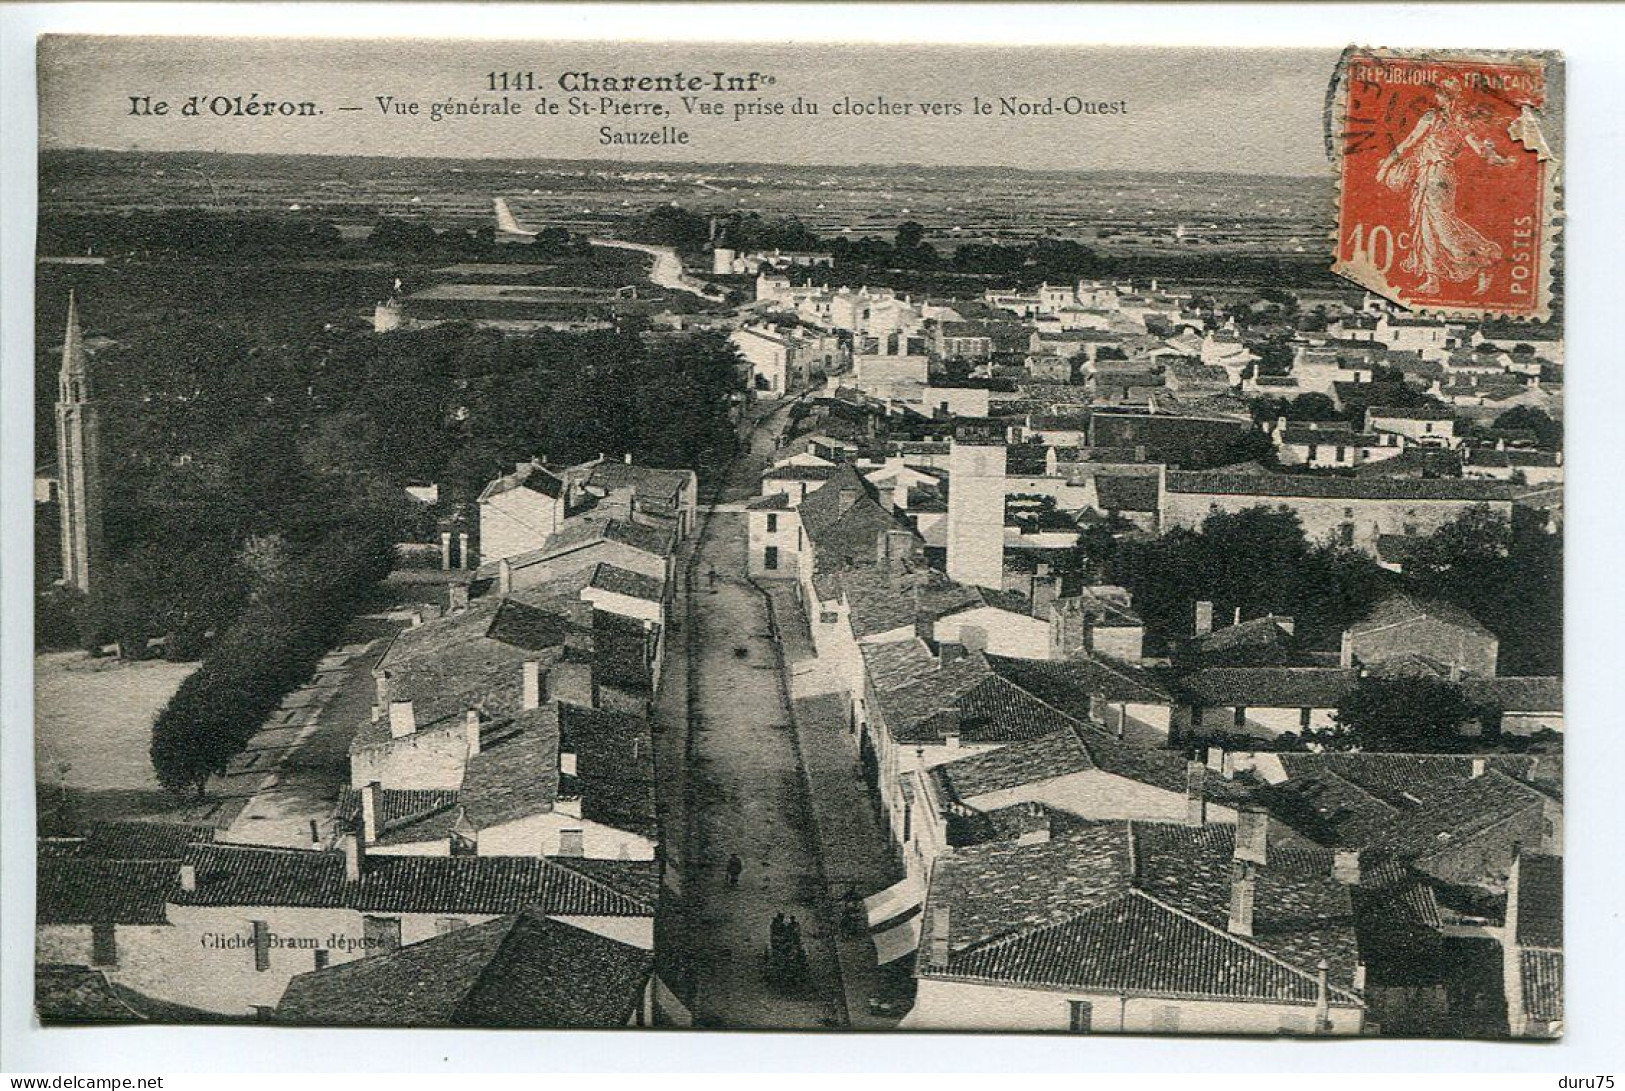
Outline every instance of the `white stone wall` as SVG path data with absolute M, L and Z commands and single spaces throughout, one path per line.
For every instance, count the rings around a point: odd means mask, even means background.
M 562 498 L 555 499 L 528 488 L 521 487 L 508 490 L 480 503 L 480 560 L 487 563 L 542 547 L 548 535 L 557 530 L 564 517 L 564 503 Z
M 1260 1001 L 1232 1002 L 1071 990 L 1006 987 L 982 983 L 925 977 L 919 980 L 915 1006 L 902 1023 L 904 1029 L 1031 1031 L 1068 1032 L 1073 1000 L 1091 1003 L 1091 1033 L 1254 1034 L 1313 1033 L 1315 1005 Z M 1363 1024 L 1363 1008 L 1331 1007 L 1332 1035 L 1358 1035 Z

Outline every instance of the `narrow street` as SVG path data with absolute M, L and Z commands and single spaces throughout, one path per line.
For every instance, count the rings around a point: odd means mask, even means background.
M 690 625 L 695 647 L 693 738 L 689 763 L 695 842 L 687 886 L 696 912 L 689 928 L 696 974 L 695 1019 L 700 1026 L 800 1028 L 844 1025 L 844 1003 L 821 867 L 794 732 L 763 595 L 743 579 L 745 516 L 728 512 L 713 516 L 700 554 Z M 780 911 L 799 920 L 810 978 L 803 987 L 788 988 L 770 983 L 764 973 L 772 917 Z M 737 888 L 729 886 L 725 866 L 731 853 L 740 856 L 744 867 Z M 714 592 L 706 575 L 712 567 L 719 573 Z
M 685 935 L 695 988 L 693 1015 L 698 1026 L 815 1028 L 842 1024 L 841 985 L 830 925 L 824 913 L 820 864 L 789 708 L 764 598 L 745 578 L 746 516 L 722 510 L 707 516 L 696 547 L 686 634 L 690 729 L 687 752 L 685 891 L 690 917 Z M 715 493 L 718 502 L 754 495 L 759 472 L 768 464 L 789 412 L 788 402 L 743 425 L 747 446 Z M 808 962 L 808 982 L 792 989 L 768 981 L 764 959 L 774 915 L 797 917 Z M 744 865 L 737 888 L 729 886 L 726 867 L 734 853 Z

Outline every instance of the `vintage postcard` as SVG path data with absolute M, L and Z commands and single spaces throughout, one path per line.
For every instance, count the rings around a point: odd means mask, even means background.
M 1556 53 L 1307 49 L 1032 48 L 51 36 L 41 39 L 36 371 L 37 1013 L 43 1023 L 262 1023 L 324 1026 L 745 1029 L 1529 1039 L 1563 1034 L 1563 376 L 1561 261 L 1562 65 Z

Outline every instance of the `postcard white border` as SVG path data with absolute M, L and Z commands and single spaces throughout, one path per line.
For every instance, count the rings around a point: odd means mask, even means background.
M 1605 1072 L 1622 1055 L 1616 1023 L 1625 1011 L 1619 909 L 1625 902 L 1619 862 L 1625 748 L 1615 680 L 1625 659 L 1620 543 L 1625 390 L 1618 324 L 1625 281 L 1613 244 L 1623 237 L 1618 103 L 1625 101 L 1625 50 L 1618 7 L 1545 5 L 887 5 L 760 5 L 130 4 L 0 6 L 0 341 L 0 607 L 0 772 L 3 776 L 3 941 L 0 945 L 0 1064 L 7 1072 L 372 1071 L 688 1070 L 693 1071 L 1163 1071 Z M 1557 1045 L 1369 1040 L 1308 1044 L 1247 1040 L 974 1036 L 875 1036 L 357 1031 L 147 1027 L 42 1031 L 32 1018 L 32 677 L 29 602 L 32 574 L 30 358 L 35 158 L 34 37 L 45 32 L 292 36 L 619 39 L 712 41 L 1341 47 L 1355 41 L 1394 46 L 1550 48 L 1566 53 L 1568 135 L 1566 264 L 1568 485 L 1567 854 L 1568 1036 Z

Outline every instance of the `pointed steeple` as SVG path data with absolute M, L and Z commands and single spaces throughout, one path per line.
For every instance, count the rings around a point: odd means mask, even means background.
M 92 397 L 88 358 L 74 296 L 71 292 L 62 353 L 58 400 L 56 408 L 63 583 L 88 593 L 93 570 L 100 558 L 102 533 L 98 413 Z
M 65 337 L 63 345 L 61 371 L 64 376 L 71 375 L 83 376 L 86 371 L 85 355 L 82 332 L 78 315 L 75 293 L 70 289 Z

